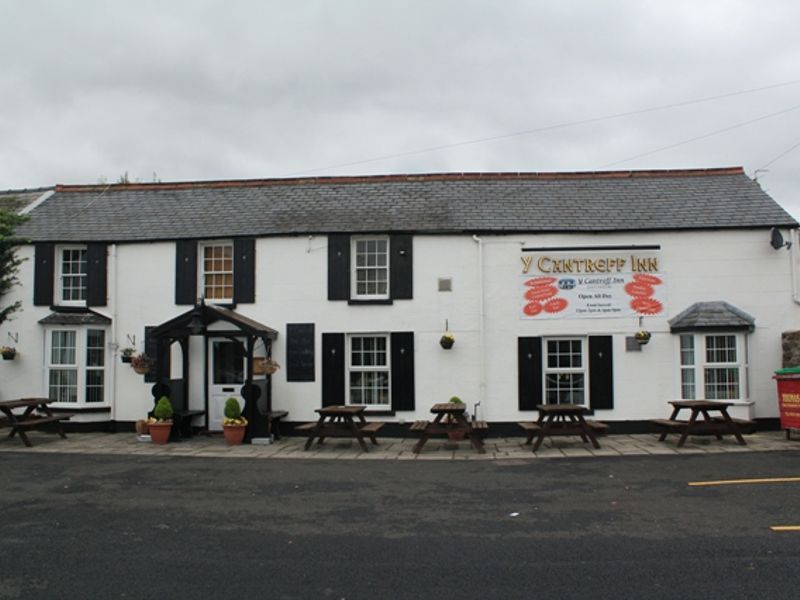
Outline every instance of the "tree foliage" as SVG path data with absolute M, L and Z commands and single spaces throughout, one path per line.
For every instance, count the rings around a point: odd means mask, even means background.
M 15 285 L 19 283 L 17 275 L 22 260 L 17 256 L 16 249 L 26 241 L 14 235 L 16 228 L 25 221 L 26 217 L 9 210 L 0 208 L 0 324 L 4 323 L 15 312 L 21 308 L 20 300 L 10 304 L 6 304 L 1 300 L 11 289 Z

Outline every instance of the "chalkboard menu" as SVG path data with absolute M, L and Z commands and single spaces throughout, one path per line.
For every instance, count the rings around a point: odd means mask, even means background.
M 297 323 L 295 324 L 287 324 L 286 347 L 286 369 L 287 381 L 315 381 L 315 327 L 313 323 Z

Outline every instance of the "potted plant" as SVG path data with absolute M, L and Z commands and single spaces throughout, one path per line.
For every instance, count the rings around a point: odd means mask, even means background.
M 131 363 L 133 357 L 135 353 L 135 349 L 130 347 L 121 350 L 121 361 L 124 363 Z
M 158 401 L 153 411 L 153 417 L 148 419 L 148 426 L 151 439 L 154 444 L 166 444 L 169 440 L 172 424 L 173 409 L 170 400 L 166 396 L 162 396 Z
M 130 363 L 134 371 L 139 374 L 147 374 L 152 366 L 152 359 L 144 353 L 139 354 L 131 357 Z
M 466 433 L 463 429 L 459 428 L 448 431 L 448 439 L 451 441 L 460 441 L 464 439 Z M 460 405 L 464 405 L 464 403 L 458 396 L 452 396 L 449 401 L 450 404 Z M 448 424 L 456 424 L 457 422 L 451 415 L 447 415 L 447 420 Z
M 455 341 L 454 335 L 449 331 L 445 331 L 441 337 L 439 342 L 442 348 L 447 349 L 451 349 Z
M 238 445 L 242 443 L 248 422 L 246 418 L 241 415 L 241 410 L 239 402 L 236 397 L 229 397 L 226 401 L 224 408 L 223 430 L 225 439 L 228 445 Z
M 16 356 L 17 352 L 15 348 L 7 346 L 2 346 L 0 349 L 0 355 L 1 353 L 4 360 L 13 360 Z

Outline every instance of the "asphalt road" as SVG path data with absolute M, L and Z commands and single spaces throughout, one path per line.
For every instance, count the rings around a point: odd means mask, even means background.
M 800 476 L 800 452 L 573 459 L 502 462 L 470 462 L 217 459 L 3 453 L 0 458 L 0 598 L 266 598 L 270 599 L 451 598 L 796 598 L 800 590 L 800 533 L 775 533 L 770 525 L 800 525 L 800 483 L 691 488 L 688 481 L 759 477 Z

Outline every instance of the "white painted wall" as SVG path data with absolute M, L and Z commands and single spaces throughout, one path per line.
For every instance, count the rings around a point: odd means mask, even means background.
M 398 414 L 396 419 L 428 418 L 430 405 L 458 394 L 470 408 L 480 397 L 481 360 L 485 360 L 486 394 L 479 416 L 490 421 L 513 421 L 532 416 L 517 410 L 517 337 L 526 336 L 613 334 L 614 340 L 615 409 L 597 413 L 599 419 L 632 420 L 666 416 L 667 401 L 678 396 L 676 336 L 670 334 L 667 320 L 697 301 L 723 300 L 753 315 L 757 330 L 749 336 L 752 416 L 775 417 L 778 413 L 773 371 L 781 366 L 780 332 L 800 328 L 800 307 L 791 299 L 791 252 L 771 249 L 767 230 L 710 232 L 483 236 L 486 348 L 480 351 L 478 245 L 469 235 L 414 236 L 414 299 L 387 306 L 350 306 L 345 302 L 327 301 L 327 240 L 326 236 L 265 238 L 257 240 L 257 304 L 238 306 L 237 311 L 280 331 L 272 356 L 284 366 L 286 323 L 316 323 L 316 381 L 287 383 L 285 368 L 273 375 L 273 408 L 289 411 L 291 421 L 312 420 L 321 402 L 321 334 L 327 332 L 415 332 L 416 412 Z M 644 319 L 654 338 L 641 352 L 625 352 L 625 337 L 638 330 L 638 318 L 529 321 L 520 318 L 519 288 L 522 247 L 660 244 L 659 262 L 668 288 L 667 316 Z M 174 305 L 175 243 L 158 242 L 115 246 L 109 255 L 109 306 L 95 310 L 114 319 L 108 355 L 112 419 L 129 422 L 143 417 L 152 405 L 149 385 L 116 355 L 116 347 L 128 347 L 128 336 L 134 337 L 141 352 L 145 325 L 157 325 L 191 308 Z M 48 307 L 32 307 L 33 247 L 20 250 L 25 258 L 19 276 L 25 287 L 15 289 L 10 299 L 22 298 L 25 309 L 0 329 L 0 345 L 12 344 L 8 333 L 19 337 L 16 361 L 0 361 L 0 399 L 45 394 L 44 335 L 38 320 L 51 313 Z M 192 407 L 202 407 L 202 341 L 192 339 Z M 452 350 L 444 351 L 438 343 L 447 319 L 457 341 Z M 437 279 L 452 278 L 453 292 L 438 292 Z

